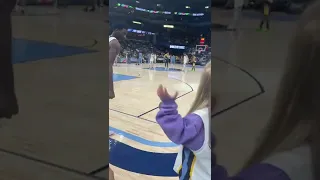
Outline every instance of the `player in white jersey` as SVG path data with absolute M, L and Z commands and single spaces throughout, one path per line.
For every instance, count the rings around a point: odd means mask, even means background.
M 209 62 L 206 66 L 202 75 L 195 100 L 187 115 L 183 118 L 178 114 L 177 107 L 175 100 L 178 94 L 177 93 L 173 96 L 169 95 L 166 88 L 161 85 L 159 87 L 157 93 L 161 101 L 159 108 L 160 110 L 156 116 L 156 120 L 170 140 L 176 144 L 181 145 L 173 168 L 178 175 L 180 180 L 211 180 L 211 137 L 210 139 L 211 131 L 210 127 L 211 115 L 211 63 Z
M 114 88 L 113 83 L 113 65 L 116 60 L 116 59 L 120 52 L 121 46 L 119 42 L 119 40 L 123 40 L 126 38 L 127 30 L 125 25 L 116 25 L 118 26 L 114 26 L 114 30 L 113 32 L 109 38 L 109 100 L 115 98 Z M 113 134 L 113 132 L 109 132 L 109 135 Z
M 155 53 L 151 53 L 150 58 L 149 66 L 150 70 L 152 68 L 154 68 L 154 64 L 156 60 L 156 54 Z
M 119 40 L 123 40 L 126 38 L 127 30 L 126 25 L 119 24 L 112 27 L 114 28 L 113 32 L 109 38 L 109 82 L 109 100 L 115 98 L 115 96 L 113 84 L 113 65 L 116 59 L 120 52 L 121 46 L 119 42 Z M 114 179 L 113 171 L 109 168 L 109 179 Z M 114 132 L 110 131 L 109 132 L 109 136 L 114 134 Z
M 183 67 L 182 71 L 185 71 L 186 70 L 186 66 L 189 61 L 188 55 L 186 54 L 184 54 L 183 59 Z

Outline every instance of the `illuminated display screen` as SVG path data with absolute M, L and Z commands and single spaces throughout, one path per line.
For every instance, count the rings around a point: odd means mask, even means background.
M 170 48 L 173 49 L 183 49 L 181 50 L 185 49 L 185 46 L 174 45 L 170 45 Z
M 149 13 L 154 14 L 164 14 L 168 15 L 172 14 L 182 16 L 204 16 L 204 13 L 193 13 L 177 12 L 172 12 L 174 13 L 167 11 L 160 11 L 150 10 L 142 8 L 132 6 L 124 4 L 118 3 L 117 2 L 117 6 L 120 7 L 131 9 L 135 9 L 135 10 Z
M 129 32 L 140 34 L 154 35 L 156 34 L 151 32 L 141 30 L 133 29 L 128 29 L 128 33 Z

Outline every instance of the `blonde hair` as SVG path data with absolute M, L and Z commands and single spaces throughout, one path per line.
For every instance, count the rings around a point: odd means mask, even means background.
M 202 74 L 196 97 L 188 113 L 189 114 L 197 110 L 207 107 L 210 109 L 211 103 L 211 61 L 207 63 Z
M 266 128 L 260 143 L 255 150 L 244 167 L 244 169 L 256 163 L 259 163 L 274 153 L 286 151 L 308 143 L 311 147 L 314 172 L 316 179 L 320 179 L 319 173 L 320 133 L 320 83 L 319 76 L 320 78 L 320 15 L 320 3 L 316 2 L 313 6 L 309 7 L 302 16 L 298 24 L 296 32 L 289 48 L 289 52 L 286 64 L 286 69 L 282 79 L 271 118 Z

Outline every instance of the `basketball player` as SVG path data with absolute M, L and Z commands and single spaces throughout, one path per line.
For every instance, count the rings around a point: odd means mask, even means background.
M 167 53 L 164 55 L 165 65 L 165 69 L 168 70 L 169 68 L 170 55 L 171 54 Z
M 186 69 L 186 66 L 189 61 L 189 58 L 187 54 L 184 54 L 183 59 L 183 71 L 187 70 Z
M 233 21 L 231 25 L 231 26 L 228 27 L 229 30 L 238 30 L 240 21 L 242 16 L 242 9 L 244 5 L 244 0 L 234 0 L 233 17 Z
M 117 57 L 120 52 L 121 46 L 119 41 L 124 40 L 125 40 L 127 32 L 127 29 L 125 25 L 116 25 L 115 27 L 114 25 L 114 30 L 109 38 L 109 99 L 111 99 L 115 98 L 114 88 L 113 83 L 113 65 Z M 112 135 L 113 133 L 114 132 L 109 132 L 109 135 Z
M 176 58 L 176 56 L 172 54 L 170 58 L 170 59 L 173 69 L 175 68 Z
M 126 53 L 126 63 L 129 64 L 128 53 Z
M 269 18 L 271 9 L 271 5 L 273 2 L 273 0 L 264 0 L 263 3 L 263 14 L 262 18 L 260 22 L 259 29 L 258 27 L 257 31 L 261 31 L 263 30 L 263 26 L 265 22 L 266 23 L 266 27 L 265 31 L 269 31 L 270 27 L 269 22 Z
M 152 68 L 154 68 L 154 63 L 156 60 L 156 54 L 155 53 L 151 53 L 149 65 L 150 70 Z
M 192 67 L 191 71 L 195 71 L 196 61 L 196 57 L 194 54 L 192 57 Z
M 141 51 L 140 51 L 138 55 L 138 64 L 136 65 L 138 65 L 142 64 L 143 60 L 143 55 Z
M 117 57 L 120 52 L 121 46 L 119 42 L 119 41 L 124 40 L 125 40 L 127 32 L 127 30 L 125 26 L 123 25 L 117 25 L 119 26 L 115 26 L 114 30 L 110 37 L 109 38 L 109 62 L 110 66 L 109 67 L 109 99 L 113 99 L 115 96 L 113 86 L 113 77 L 112 79 L 113 74 L 113 70 L 112 66 L 115 62 Z

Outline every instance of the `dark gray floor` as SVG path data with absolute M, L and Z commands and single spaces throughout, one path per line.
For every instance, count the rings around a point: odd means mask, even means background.
M 95 53 L 48 59 L 22 64 L 14 65 L 16 89 L 20 107 L 20 114 L 9 120 L 0 120 L 0 180 L 33 180 L 94 179 L 80 174 L 86 174 L 108 163 L 108 102 L 107 93 L 108 69 L 106 49 L 107 45 L 107 24 L 102 20 L 108 13 L 96 12 L 96 16 L 102 18 L 91 20 L 92 14 L 87 15 L 82 12 L 80 6 L 73 9 L 62 10 L 60 15 L 47 17 L 17 16 L 13 17 L 13 37 L 77 46 L 83 46 L 96 39 L 100 42 L 93 49 L 100 51 Z
M 259 92 L 259 87 L 257 82 L 245 72 L 241 72 L 238 68 L 223 63 L 216 59 L 222 59 L 239 67 L 251 74 L 263 87 L 265 92 L 259 96 L 241 104 L 213 118 L 212 130 L 216 134 L 218 143 L 216 149 L 219 163 L 226 166 L 231 174 L 237 172 L 252 151 L 262 129 L 268 120 L 280 78 L 282 74 L 284 62 L 286 56 L 288 44 L 295 22 L 271 21 L 271 32 L 256 32 L 255 30 L 259 22 L 255 19 L 244 18 L 241 24 L 239 33 L 229 32 L 212 32 L 213 71 L 212 69 L 213 85 L 213 93 L 217 94 L 218 102 L 217 111 L 225 108 L 229 105 L 239 100 Z M 217 11 L 213 13 L 213 21 L 217 23 L 227 24 L 231 24 L 231 19 L 221 15 Z

